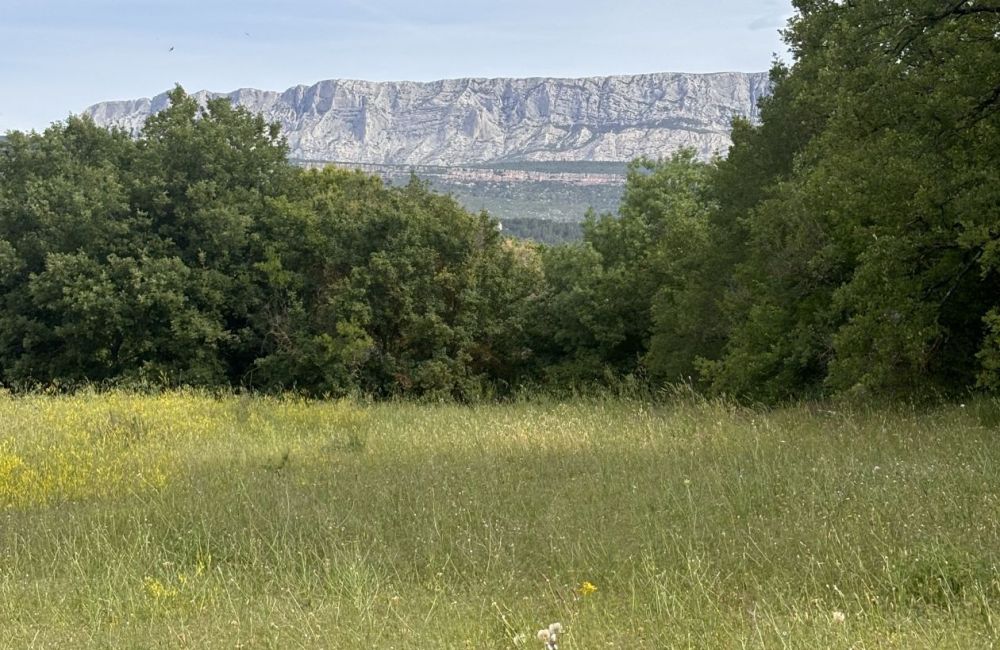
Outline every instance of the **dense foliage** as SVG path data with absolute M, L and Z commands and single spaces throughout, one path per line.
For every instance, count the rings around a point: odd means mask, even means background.
M 531 217 L 520 217 L 501 220 L 502 231 L 505 236 L 529 240 L 549 245 L 555 245 L 581 241 L 583 234 L 582 224 L 578 222 L 563 222 Z
M 710 390 L 770 401 L 835 392 L 903 394 L 1000 387 L 1000 4 L 985 1 L 801 0 L 785 34 L 795 58 L 793 67 L 774 66 L 774 94 L 763 103 L 760 124 L 736 120 L 729 156 L 706 167 L 682 156 L 632 173 L 619 220 L 604 219 L 591 227 L 571 263 L 564 252 L 550 254 L 549 282 L 560 298 L 584 306 L 569 329 L 590 337 L 569 343 L 584 366 L 595 361 L 618 372 L 644 372 L 659 380 L 691 380 Z M 585 278 L 567 284 L 566 273 Z
M 795 63 L 772 69 L 773 94 L 762 103 L 760 122 L 736 119 L 728 157 L 704 164 L 690 152 L 632 163 L 618 215 L 589 216 L 580 242 L 550 247 L 505 240 L 487 215 L 473 215 L 416 181 L 390 188 L 371 176 L 334 170 L 303 171 L 290 164 L 277 128 L 220 100 L 202 109 L 178 88 L 171 107 L 151 119 L 137 139 L 75 117 L 40 134 L 13 133 L 0 147 L 0 381 L 16 384 L 134 379 L 170 384 L 233 385 L 324 394 L 421 395 L 467 399 L 531 384 L 562 388 L 630 381 L 646 385 L 683 380 L 706 390 L 766 401 L 829 393 L 904 394 L 1000 387 L 1000 4 L 978 0 L 795 0 L 797 12 L 785 32 Z
M 1000 57 L 1000 7 L 993 1 L 869 1 L 855 2 L 801 2 L 786 35 L 797 59 L 792 71 L 780 73 L 777 95 L 765 108 L 764 124 L 737 148 L 726 164 L 752 173 L 767 163 L 746 216 L 744 253 L 732 272 L 737 288 L 725 352 L 708 375 L 718 388 L 772 398 L 811 390 L 900 392 L 920 388 L 950 388 L 995 383 L 996 309 L 1000 302 L 1000 282 L 993 252 L 1000 236 Z M 738 156 L 758 159 L 742 165 Z M 774 125 L 784 133 L 766 133 Z
M 403 392 L 470 397 L 504 376 L 494 368 L 509 353 L 517 327 L 508 322 L 528 284 L 519 280 L 516 259 L 487 217 L 469 215 L 448 198 L 435 195 L 417 182 L 401 188 L 385 188 L 376 178 L 332 169 L 306 172 L 290 165 L 277 129 L 221 100 L 202 108 L 177 88 L 170 108 L 150 119 L 139 138 L 100 129 L 87 119 L 73 118 L 40 134 L 12 134 L 0 157 L 0 368 L 6 383 L 25 384 L 129 379 L 171 384 L 215 385 L 231 384 L 337 394 L 356 389 L 375 394 Z

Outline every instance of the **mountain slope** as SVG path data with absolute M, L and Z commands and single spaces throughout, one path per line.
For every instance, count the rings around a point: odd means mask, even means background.
M 403 165 L 446 165 L 530 161 L 625 161 L 641 156 L 664 156 L 682 147 L 693 147 L 704 157 L 727 150 L 731 117 L 738 115 L 756 118 L 758 100 L 769 91 L 767 73 L 724 73 L 708 74 L 660 73 L 653 74 L 572 79 L 456 79 L 423 83 L 331 80 L 278 92 L 242 89 L 224 95 L 204 91 L 194 94 L 201 100 L 224 96 L 282 126 L 293 159 Z M 84 111 L 99 124 L 137 131 L 151 113 L 164 109 L 168 101 L 165 93 L 154 98 L 100 103 Z

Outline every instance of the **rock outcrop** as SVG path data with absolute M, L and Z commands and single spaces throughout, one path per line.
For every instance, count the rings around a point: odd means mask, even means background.
M 705 74 L 658 73 L 652 74 L 572 79 L 459 79 L 430 82 L 372 82 L 348 80 L 323 81 L 311 86 L 296 86 L 283 92 L 241 89 L 224 95 L 203 91 L 194 94 L 201 101 L 222 95 L 282 126 L 293 159 L 403 165 L 451 165 L 519 161 L 621 161 L 643 156 L 662 157 L 682 147 L 695 148 L 704 158 L 728 149 L 731 118 L 738 115 L 756 119 L 759 99 L 769 91 L 768 73 L 727 73 Z M 152 99 L 105 102 L 85 110 L 98 124 L 121 127 L 137 132 L 149 115 L 165 108 L 169 100 L 165 93 Z

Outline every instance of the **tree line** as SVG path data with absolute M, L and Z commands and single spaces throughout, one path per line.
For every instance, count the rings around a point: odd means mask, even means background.
M 1000 389 L 1000 5 L 979 0 L 795 0 L 796 13 L 784 33 L 795 63 L 772 68 L 773 93 L 762 102 L 759 122 L 735 119 L 729 155 L 704 163 L 688 152 L 632 163 L 619 212 L 587 218 L 581 242 L 546 247 L 504 239 L 488 214 L 472 214 L 415 180 L 398 188 L 357 172 L 301 170 L 290 163 L 278 128 L 220 99 L 202 108 L 179 87 L 137 138 L 74 117 L 39 134 L 11 133 L 0 149 L 0 381 L 9 386 L 122 381 L 300 391 L 315 395 L 370 394 L 478 399 L 532 387 L 563 389 L 631 382 L 652 387 L 682 380 L 703 390 L 767 402 L 840 393 L 885 395 Z

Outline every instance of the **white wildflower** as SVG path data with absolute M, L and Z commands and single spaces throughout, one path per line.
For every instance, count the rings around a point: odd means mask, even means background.
M 562 633 L 563 627 L 560 623 L 556 622 L 549 625 L 548 629 L 542 629 L 538 631 L 537 638 L 545 644 L 545 650 L 558 650 L 558 635 Z

